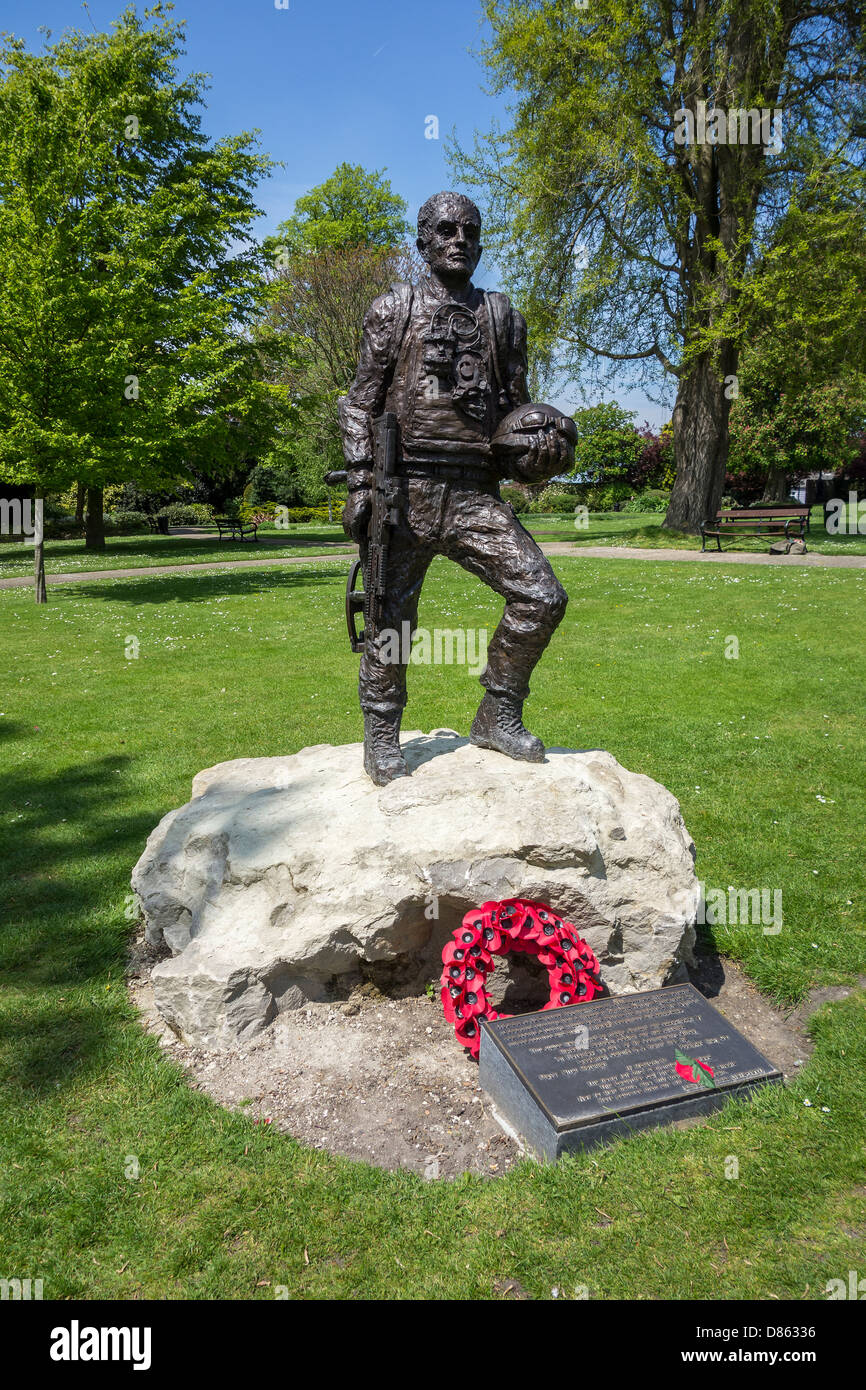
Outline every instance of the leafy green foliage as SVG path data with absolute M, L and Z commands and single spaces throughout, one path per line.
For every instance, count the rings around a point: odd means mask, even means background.
M 494 91 L 510 98 L 506 130 L 495 128 L 452 156 L 456 171 L 484 202 L 485 240 L 528 321 L 538 381 L 562 378 L 606 386 L 612 373 L 656 392 L 663 377 L 676 381 L 675 425 L 678 472 L 671 500 L 670 525 L 693 529 L 716 505 L 724 483 L 729 405 L 724 379 L 735 372 L 745 329 L 739 306 L 755 244 L 769 239 L 809 173 L 863 165 L 863 144 L 850 135 L 861 113 L 865 60 L 859 9 L 829 0 L 738 0 L 698 7 L 680 0 L 594 0 L 584 8 L 566 0 L 485 0 L 490 37 L 481 51 Z M 684 108 L 694 119 L 700 102 L 726 112 L 775 107 L 777 92 L 784 93 L 782 153 L 760 142 L 717 143 L 677 138 L 674 113 Z
M 866 376 L 853 373 L 845 378 L 804 387 L 795 397 L 782 392 L 774 404 L 762 408 L 746 394 L 731 413 L 733 423 L 729 472 L 735 477 L 763 479 L 775 472 L 795 477 L 817 470 L 835 472 L 844 470 L 859 454 L 859 434 L 866 420 Z
M 244 331 L 258 310 L 264 287 L 264 259 L 252 236 L 255 185 L 270 166 L 246 134 L 211 143 L 201 130 L 200 108 L 206 83 L 202 75 L 179 76 L 182 27 L 167 20 L 146 27 L 130 7 L 109 35 L 73 31 L 39 54 L 27 53 L 23 41 L 11 38 L 0 52 L 0 323 L 0 476 L 46 488 L 78 479 L 95 488 L 126 478 L 157 486 L 194 464 L 206 471 L 223 471 L 268 424 L 281 392 L 257 379 L 258 350 Z
M 281 345 L 282 352 L 267 364 L 267 378 L 282 388 L 293 403 L 293 417 L 283 422 L 261 460 L 273 482 L 255 481 L 255 495 L 292 503 L 322 501 L 326 495 L 323 473 L 344 466 L 336 403 L 353 379 L 357 364 L 364 316 L 370 304 L 393 280 L 412 278 L 416 264 L 401 243 L 409 229 L 404 220 L 406 205 L 393 191 L 382 173 L 342 164 L 329 179 L 297 201 L 294 213 L 265 244 L 275 269 L 260 330 Z
M 614 400 L 575 411 L 574 416 L 578 435 L 575 451 L 574 474 L 582 475 L 585 481 L 598 483 L 612 477 L 624 477 L 636 464 L 644 450 L 644 441 L 634 428 L 633 422 L 635 413 L 619 406 Z
M 670 493 L 662 489 L 647 489 L 644 491 L 636 494 L 628 499 L 623 506 L 622 510 L 627 513 L 662 513 L 666 512 L 670 497 Z
M 866 418 L 866 187 L 856 171 L 849 170 L 808 182 L 749 275 L 743 298 L 743 313 L 748 332 L 740 369 L 740 393 L 731 406 L 730 474 L 759 481 L 771 474 L 795 476 L 814 470 L 840 471 L 856 457 Z
M 298 255 L 357 246 L 374 247 L 384 250 L 395 250 L 412 232 L 405 218 L 407 205 L 404 199 L 394 192 L 383 171 L 369 171 L 360 166 L 342 162 L 332 175 L 297 200 L 292 215 L 278 226 L 276 235 L 267 243 L 272 254 L 279 257 L 282 251 L 286 263 Z

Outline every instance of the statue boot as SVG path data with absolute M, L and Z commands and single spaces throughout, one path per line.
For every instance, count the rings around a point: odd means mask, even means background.
M 396 778 L 411 775 L 399 745 L 399 735 L 402 711 L 398 710 L 385 713 L 364 710 L 364 769 L 376 786 L 384 786 Z
M 477 746 L 498 751 L 514 759 L 535 762 L 542 762 L 546 753 L 543 742 L 527 730 L 522 721 L 523 701 L 506 694 L 496 694 L 487 690 L 471 726 L 470 741 Z

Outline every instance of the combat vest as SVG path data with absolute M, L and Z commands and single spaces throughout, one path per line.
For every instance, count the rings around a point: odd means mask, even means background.
M 508 359 L 511 328 L 510 302 L 503 293 L 478 291 L 474 308 L 446 299 L 442 301 L 415 291 L 411 285 L 399 283 L 392 286 L 396 307 L 389 353 L 392 375 L 385 408 L 394 412 L 399 419 L 402 453 L 407 457 L 432 458 L 445 456 L 490 456 L 490 440 L 500 419 L 512 407 L 504 384 L 503 369 Z

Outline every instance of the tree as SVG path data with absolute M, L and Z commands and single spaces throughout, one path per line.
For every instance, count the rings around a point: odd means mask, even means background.
M 345 163 L 340 164 L 331 176 L 297 200 L 292 215 L 279 225 L 273 244 L 284 252 L 286 261 L 299 253 L 318 252 L 356 246 L 390 250 L 400 245 L 412 231 L 405 219 L 407 204 L 400 196 L 394 193 L 383 171 L 372 171 Z
M 232 434 L 244 422 L 273 408 L 275 391 L 255 379 L 258 348 L 247 331 L 263 297 L 265 260 L 249 229 L 258 212 L 252 190 L 271 163 L 255 151 L 249 134 L 210 143 L 199 128 L 204 77 L 177 75 L 183 26 L 165 20 L 147 29 L 129 8 L 109 35 L 72 32 L 37 56 L 13 37 L 0 52 L 0 476 L 34 484 L 37 493 L 62 489 L 76 479 L 87 486 L 89 544 L 101 545 L 101 490 L 107 482 L 131 480 L 154 486 L 182 476 L 190 453 L 222 469 Z
M 866 396 L 866 202 L 863 179 L 850 170 L 841 178 L 805 185 L 747 278 L 741 307 L 745 328 L 737 396 L 732 403 L 730 473 L 764 484 L 764 501 L 781 501 L 788 493 L 788 476 L 820 468 L 837 470 L 856 447 L 851 438 L 861 427 Z
M 636 463 L 644 448 L 644 441 L 633 426 L 634 412 L 623 409 L 615 402 L 602 402 L 595 406 L 577 410 L 574 414 L 578 437 L 575 449 L 574 473 L 583 475 L 585 482 L 601 483 L 613 476 L 625 478 Z
M 287 419 L 262 463 L 280 477 L 280 488 L 286 493 L 292 480 L 306 502 L 320 501 L 326 493 L 323 472 L 342 466 L 342 448 L 337 418 L 337 400 L 350 384 L 356 370 L 364 316 L 372 300 L 395 279 L 417 278 L 417 264 L 401 241 L 408 230 L 405 202 L 392 192 L 382 174 L 343 164 L 322 184 L 297 201 L 295 212 L 266 244 L 276 267 L 263 326 L 283 345 L 282 359 L 273 365 L 269 378 L 285 387 L 293 403 L 293 415 Z
M 777 223 L 807 172 L 862 161 L 862 145 L 853 137 L 865 68 L 861 5 L 855 0 L 662 0 L 594 0 L 586 8 L 561 0 L 484 0 L 493 35 L 482 52 L 496 91 L 513 93 L 509 130 L 480 137 L 472 151 L 454 150 L 454 165 L 467 182 L 486 188 L 487 238 L 529 320 L 540 364 L 549 372 L 628 371 L 634 381 L 653 387 L 661 369 L 677 384 L 673 419 L 677 475 L 664 525 L 695 531 L 716 510 L 723 490 L 728 448 L 728 421 L 742 332 L 738 305 L 757 237 Z
M 784 501 L 788 494 L 787 478 L 814 471 L 845 472 L 859 455 L 861 434 L 866 423 L 866 374 L 852 372 L 839 379 L 807 385 L 795 396 L 782 392 L 772 405 L 760 409 L 747 394 L 736 402 L 732 414 L 730 469 L 732 475 L 761 484 L 770 483 L 764 492 L 764 501 Z

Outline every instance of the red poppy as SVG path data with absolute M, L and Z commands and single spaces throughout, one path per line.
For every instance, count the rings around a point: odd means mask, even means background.
M 498 903 L 489 902 L 467 913 L 442 952 L 443 970 L 440 982 L 443 1010 L 448 1021 L 454 1023 L 456 1037 L 474 1058 L 479 1055 L 481 1018 L 493 1019 L 511 1016 L 492 1010 L 486 990 L 487 974 L 493 967 L 493 958 L 514 951 L 535 957 L 549 970 L 551 994 L 543 1009 L 566 1007 L 591 999 L 601 991 L 596 957 L 571 924 L 558 917 L 548 905 L 534 900 L 508 899 Z

